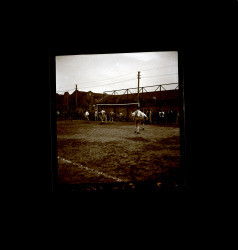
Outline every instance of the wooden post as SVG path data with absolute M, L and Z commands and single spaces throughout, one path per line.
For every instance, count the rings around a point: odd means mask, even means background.
M 144 102 L 143 99 L 143 86 L 142 88 L 142 107 Z
M 138 71 L 138 91 L 137 102 L 139 107 L 140 107 L 139 100 L 139 85 L 140 75 L 140 71 Z
M 129 115 L 128 108 L 128 104 L 127 106 L 127 121 L 129 121 Z M 128 103 L 128 89 L 125 91 L 127 92 L 126 99 L 126 103 Z
M 77 108 L 77 83 L 76 85 L 76 110 Z

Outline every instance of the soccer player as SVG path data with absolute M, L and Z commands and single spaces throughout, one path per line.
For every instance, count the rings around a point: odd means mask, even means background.
M 87 110 L 85 113 L 85 123 L 89 123 L 89 112 Z
M 109 114 L 110 120 L 108 121 L 113 123 L 113 119 L 115 114 L 112 109 L 111 112 Z
M 136 111 L 131 114 L 135 117 L 135 133 L 140 134 L 140 124 L 142 124 L 143 125 L 143 129 L 144 131 L 144 117 L 148 117 L 141 111 L 140 110 L 139 106 Z
M 121 112 L 120 111 L 119 116 L 120 121 L 122 121 L 123 117 L 123 113 Z
M 107 120 L 107 119 L 105 110 L 102 109 L 101 112 L 101 124 L 108 121 Z
M 98 113 L 99 112 L 95 111 L 95 121 L 99 120 L 98 119 Z

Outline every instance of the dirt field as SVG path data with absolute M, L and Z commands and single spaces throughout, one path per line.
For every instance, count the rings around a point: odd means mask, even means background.
M 177 127 L 165 127 L 154 125 L 145 125 L 145 130 L 140 130 L 140 134 L 134 133 L 135 129 L 132 123 L 115 122 L 114 124 L 109 124 L 99 125 L 99 122 L 91 121 L 88 125 L 80 120 L 75 120 L 71 121 L 57 121 L 57 143 L 58 165 L 58 184 L 65 184 L 101 183 L 157 180 L 161 176 L 176 175 L 180 165 L 180 129 Z

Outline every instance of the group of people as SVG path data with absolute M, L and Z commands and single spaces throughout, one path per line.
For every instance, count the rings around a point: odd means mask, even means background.
M 136 111 L 130 113 L 130 119 L 135 125 L 135 133 L 140 134 L 140 128 L 141 126 L 143 131 L 145 128 L 145 124 L 178 124 L 179 120 L 179 113 L 175 111 L 170 110 L 166 112 L 164 110 L 160 110 L 155 112 L 153 112 L 150 110 L 143 110 L 143 111 L 138 107 Z M 92 113 L 87 110 L 82 114 L 82 118 L 87 124 L 91 120 L 99 121 L 100 119 L 100 124 L 108 123 L 112 123 L 113 125 L 115 115 L 116 115 L 112 109 L 107 115 L 105 110 L 103 109 L 98 112 L 96 110 L 93 117 Z M 120 118 L 124 116 L 120 112 L 117 116 Z M 72 116 L 70 112 L 69 115 L 68 119 L 72 120 Z M 57 113 L 57 117 L 60 116 L 60 112 L 58 110 Z
M 179 118 L 180 116 L 178 111 L 177 110 L 173 110 L 171 109 L 166 111 L 161 109 L 160 110 L 152 111 L 151 110 L 145 111 L 146 114 L 148 118 L 146 121 L 146 124 L 161 124 L 166 125 L 179 124 Z
M 144 130 L 144 125 L 149 123 L 152 124 L 167 124 L 169 125 L 174 124 L 178 124 L 179 122 L 179 113 L 176 111 L 170 110 L 167 112 L 160 110 L 152 113 L 150 110 L 146 112 L 141 111 L 139 107 L 138 107 L 136 111 L 132 113 L 132 117 L 135 123 L 135 133 L 140 133 L 140 125 L 142 125 L 142 129 Z
M 96 111 L 95 110 L 95 115 L 94 120 L 96 121 L 100 120 L 100 124 L 107 123 L 112 123 L 114 122 L 114 118 L 115 112 L 114 114 L 113 109 L 110 113 L 109 111 L 109 118 L 108 115 L 107 116 L 106 112 L 103 108 L 100 112 Z M 85 122 L 88 123 L 90 119 L 89 117 L 89 113 L 87 110 L 84 115 L 85 119 Z
M 144 129 L 145 120 L 149 118 L 148 117 L 145 113 L 141 111 L 139 107 L 138 106 L 137 110 L 132 113 L 132 117 L 135 123 L 135 133 L 140 134 L 140 123 L 142 126 L 143 131 Z M 107 122 L 112 123 L 113 123 L 113 119 L 115 114 L 112 109 L 111 112 L 109 114 L 109 121 L 107 120 L 107 116 L 105 110 L 102 109 L 98 114 L 96 110 L 95 114 L 95 118 L 96 120 L 99 114 L 100 121 L 101 120 L 100 124 L 107 123 Z M 85 122 L 88 123 L 89 121 L 89 113 L 87 110 L 85 113 Z

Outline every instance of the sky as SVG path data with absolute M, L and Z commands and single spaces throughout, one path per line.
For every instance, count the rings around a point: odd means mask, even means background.
M 70 55 L 56 56 L 56 92 L 63 95 L 67 90 L 71 95 L 75 90 L 77 85 L 77 90 L 86 92 L 91 91 L 95 93 L 102 93 L 106 91 L 110 91 L 122 89 L 134 88 L 138 88 L 138 71 L 140 71 L 140 75 L 139 86 L 142 87 L 172 83 L 178 83 L 178 53 L 175 51 L 151 52 L 127 53 L 103 54 L 94 54 Z M 178 85 L 165 86 L 166 89 L 173 89 Z

